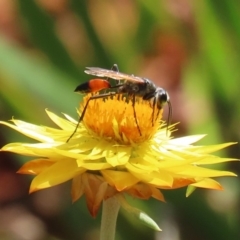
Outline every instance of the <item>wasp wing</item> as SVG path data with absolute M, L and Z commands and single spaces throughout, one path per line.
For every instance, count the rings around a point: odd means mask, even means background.
M 145 82 L 143 78 L 132 75 L 130 75 L 123 73 L 111 70 L 95 67 L 87 67 L 87 70 L 83 71 L 87 74 L 88 74 L 100 77 L 105 77 L 118 80 L 123 80 L 130 81 L 134 82 L 143 83 Z

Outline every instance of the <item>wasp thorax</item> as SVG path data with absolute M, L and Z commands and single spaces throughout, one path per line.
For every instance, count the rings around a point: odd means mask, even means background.
M 139 91 L 139 87 L 138 84 L 137 84 L 133 82 L 127 82 L 125 83 L 118 88 L 118 92 L 120 93 L 124 93 L 131 94 L 129 95 L 135 94 Z

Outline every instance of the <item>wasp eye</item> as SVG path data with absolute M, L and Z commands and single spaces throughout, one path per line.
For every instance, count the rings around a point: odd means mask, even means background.
M 161 109 L 165 103 L 168 102 L 169 102 L 170 99 L 168 94 L 165 90 L 160 88 L 158 91 L 158 105 Z
M 161 101 L 165 103 L 169 101 L 169 97 L 168 93 L 164 90 L 162 90 L 161 94 L 160 92 L 160 97 Z

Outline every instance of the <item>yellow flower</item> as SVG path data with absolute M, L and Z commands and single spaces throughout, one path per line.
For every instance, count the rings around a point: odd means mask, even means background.
M 120 96 L 116 96 L 106 99 L 98 99 L 90 101 L 83 121 L 70 141 L 66 142 L 78 123 L 66 114 L 66 119 L 60 117 L 47 110 L 48 116 L 61 128 L 59 129 L 36 125 L 13 119 L 12 123 L 0 122 L 39 142 L 40 143 L 9 143 L 1 150 L 34 157 L 34 160 L 28 162 L 21 167 L 19 173 L 36 175 L 31 183 L 30 192 L 54 186 L 72 179 L 72 188 L 71 192 L 73 201 L 78 200 L 81 196 L 85 195 L 88 208 L 92 216 L 96 215 L 103 200 L 120 193 L 125 193 L 141 199 L 147 199 L 151 197 L 165 201 L 160 189 L 171 189 L 189 186 L 216 189 L 222 189 L 221 185 L 211 178 L 223 176 L 237 176 L 232 172 L 209 169 L 202 166 L 235 160 L 228 158 L 221 158 L 212 154 L 212 153 L 235 143 L 229 143 L 207 146 L 197 146 L 192 144 L 204 137 L 204 135 L 190 136 L 179 138 L 172 138 L 171 134 L 174 130 L 174 125 L 168 128 L 161 122 L 162 112 L 152 108 L 150 103 L 138 97 L 135 106 L 137 122 L 142 134 L 140 135 L 134 117 L 132 103 Z M 86 95 L 80 109 L 80 113 L 90 96 Z

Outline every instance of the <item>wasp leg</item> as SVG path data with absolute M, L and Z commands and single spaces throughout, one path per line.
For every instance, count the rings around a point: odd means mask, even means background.
M 155 111 L 156 101 L 156 97 L 153 98 L 153 102 L 152 109 L 153 107 L 152 116 L 152 126 L 154 126 L 154 119 Z
M 142 136 L 141 132 L 137 119 L 135 107 L 135 94 L 133 94 L 132 99 L 132 103 L 134 116 L 137 127 L 139 132 L 140 136 Z
M 117 64 L 114 64 L 111 69 L 112 70 L 116 72 L 119 72 L 119 69 Z M 117 80 L 117 85 L 121 84 L 120 83 L 120 80 Z
M 158 108 L 157 114 L 155 120 L 156 122 L 159 115 L 161 108 Z
M 111 68 L 111 70 L 118 72 L 119 72 L 119 69 L 117 64 L 114 64 Z M 109 77 L 108 77 L 105 79 L 109 82 L 110 82 L 109 79 Z M 117 81 L 119 85 L 120 81 L 120 80 Z M 112 86 L 111 85 L 111 87 L 112 87 Z M 106 90 L 105 89 L 105 91 L 106 91 Z
M 118 72 L 119 72 L 119 69 L 117 64 L 114 64 L 111 69 L 112 70 Z
M 119 72 L 119 69 L 117 64 L 114 64 L 111 69 L 112 70 L 118 72 Z M 109 81 L 109 77 L 107 77 L 106 80 Z M 112 86 L 109 88 L 113 88 L 116 86 Z M 106 93 L 107 89 L 105 89 L 104 93 Z M 120 82 L 120 80 L 118 80 L 118 85 Z
M 84 107 L 83 111 L 74 130 L 73 132 L 66 142 L 70 142 L 68 141 L 73 137 L 77 130 L 81 121 L 82 121 L 86 112 L 88 105 L 91 100 L 107 97 L 112 96 L 117 94 L 114 92 L 108 92 L 110 93 L 106 93 L 98 95 L 92 95 L 88 100 L 85 106 Z

